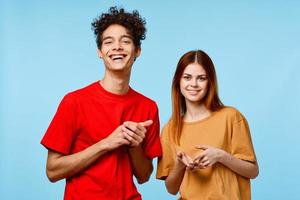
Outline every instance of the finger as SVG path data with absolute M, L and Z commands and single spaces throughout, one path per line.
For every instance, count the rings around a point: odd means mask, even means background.
M 124 126 L 134 132 L 136 132 L 138 130 L 137 125 L 137 123 L 129 121 L 127 121 L 123 123 Z
M 193 161 L 195 162 L 198 161 L 196 162 L 201 162 L 206 155 L 205 153 L 201 153 L 200 155 L 196 157 Z
M 132 144 L 128 139 L 124 138 L 121 139 L 121 144 L 126 145 L 131 145 Z
M 195 148 L 205 150 L 209 148 L 209 147 L 210 146 L 206 145 L 198 144 L 200 145 L 196 145 Z
M 136 122 L 132 122 L 128 121 L 126 122 L 124 122 L 124 126 L 129 129 L 133 132 L 141 137 L 142 139 L 145 138 L 146 128 L 145 128 L 137 123 Z
M 130 145 L 131 143 L 131 142 L 128 138 L 127 140 L 126 133 L 122 131 L 122 127 L 121 130 L 119 133 L 119 143 L 124 144 L 122 145 L 126 144 L 124 145 Z
M 135 140 L 139 142 L 143 141 L 143 136 L 140 135 L 135 132 L 134 132 L 127 128 L 124 128 L 123 131 L 124 132 Z
M 193 162 L 193 159 L 189 156 L 185 154 L 185 155 L 189 162 Z
M 202 162 L 202 164 L 200 164 L 204 167 L 207 167 L 211 164 L 209 160 Z
M 189 163 L 188 163 L 186 158 L 184 152 L 178 152 L 177 155 L 177 159 L 186 166 L 189 166 Z
M 128 142 L 129 140 L 129 145 L 133 147 L 134 146 L 138 146 L 139 144 L 139 142 L 125 132 L 123 132 L 125 136 L 125 138 Z
M 140 122 L 138 123 L 144 127 L 147 127 L 153 124 L 153 121 L 151 120 L 146 120 L 148 121 Z
M 203 163 L 204 162 L 208 161 L 209 160 L 207 156 L 203 156 L 201 160 L 200 158 L 199 161 Z
M 198 166 L 200 163 L 200 162 L 197 158 L 195 161 L 194 159 L 194 164 Z
M 123 126 L 122 130 L 124 134 L 124 135 L 126 138 L 127 139 L 132 142 L 139 142 L 139 143 L 144 139 L 142 138 L 138 135 L 132 131 L 124 127 Z
M 195 164 L 194 163 L 194 162 L 189 156 L 184 153 L 183 156 L 184 160 L 186 164 L 189 168 L 193 168 Z
M 142 132 L 145 134 L 147 131 L 147 129 L 139 123 L 137 123 L 137 128 Z
M 195 167 L 196 166 L 195 163 L 193 163 L 187 162 L 186 166 L 191 170 L 193 170 Z
M 177 157 L 182 158 L 183 155 L 182 152 L 177 152 Z

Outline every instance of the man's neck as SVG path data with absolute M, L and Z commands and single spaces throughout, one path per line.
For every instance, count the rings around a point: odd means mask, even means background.
M 104 76 L 102 80 L 100 82 L 101 86 L 106 90 L 112 93 L 122 95 L 120 94 L 125 94 L 128 92 L 129 88 L 130 73 L 128 74 L 119 74 L 106 71 Z

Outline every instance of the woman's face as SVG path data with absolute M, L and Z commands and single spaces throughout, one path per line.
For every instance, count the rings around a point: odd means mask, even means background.
M 184 71 L 180 80 L 180 90 L 185 99 L 186 102 L 196 103 L 200 103 L 206 95 L 208 87 L 208 81 L 207 77 L 206 72 L 202 66 L 200 64 L 196 63 L 192 63 L 188 65 L 187 66 Z

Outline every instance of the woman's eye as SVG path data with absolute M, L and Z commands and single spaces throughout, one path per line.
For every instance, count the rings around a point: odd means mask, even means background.
M 190 80 L 192 78 L 188 76 L 184 76 L 183 79 L 188 80 Z
M 198 78 L 202 81 L 204 81 L 208 79 L 205 77 L 202 77 Z

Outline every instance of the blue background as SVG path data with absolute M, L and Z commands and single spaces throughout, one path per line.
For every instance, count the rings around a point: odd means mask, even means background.
M 161 124 L 165 124 L 171 114 L 170 87 L 172 76 L 179 58 L 185 52 L 195 49 L 202 49 L 208 53 L 214 61 L 218 76 L 220 96 L 225 104 L 238 108 L 247 118 L 251 128 L 253 140 L 260 166 L 260 174 L 252 183 L 252 191 L 253 199 L 300 199 L 299 169 L 300 135 L 298 126 L 300 122 L 298 115 L 300 111 L 300 81 L 299 77 L 300 57 L 300 0 L 257 1 L 187 1 L 176 0 L 162 1 L 157 0 L 147 1 L 76 1 L 0 0 L 0 88 L 1 92 L 0 109 L 0 189 L 1 199 L 10 200 L 24 200 L 41 199 L 45 200 L 62 199 L 64 188 L 64 181 L 53 184 L 48 181 L 45 174 L 45 167 L 47 151 L 39 143 L 54 114 L 61 99 L 65 93 L 84 86 L 101 78 L 103 74 L 103 63 L 97 58 L 95 40 L 90 24 L 94 18 L 113 5 L 120 5 L 130 11 L 137 9 L 147 21 L 147 38 L 142 44 L 142 54 L 134 64 L 131 82 L 132 87 L 155 100 L 159 104 Z M 156 199 L 176 199 L 166 192 L 163 182 L 154 179 L 154 172 L 151 179 L 147 184 L 138 186 L 145 200 Z

